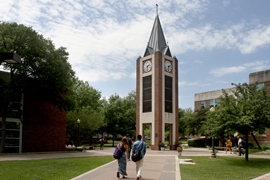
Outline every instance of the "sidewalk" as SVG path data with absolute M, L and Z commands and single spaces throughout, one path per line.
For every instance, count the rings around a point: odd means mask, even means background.
M 180 180 L 179 162 L 178 157 L 176 151 L 154 151 L 147 149 L 146 155 L 143 160 L 144 161 L 142 173 L 142 179 L 145 180 Z M 91 179 L 98 180 L 113 180 L 118 179 L 116 176 L 118 165 L 116 160 L 112 162 L 107 164 L 106 164 L 91 171 L 85 173 L 79 176 L 72 179 L 73 180 L 87 180 Z M 128 175 L 125 179 L 136 180 L 136 167 L 134 162 L 128 160 L 127 165 L 127 171 Z M 94 153 L 101 153 L 109 155 L 112 155 L 114 149 L 106 149 L 101 151 L 99 150 L 95 150 L 93 151 L 99 151 Z
M 179 161 L 177 151 L 171 151 L 167 150 L 163 151 L 155 151 L 148 149 L 145 156 L 143 168 L 142 173 L 142 180 L 181 180 L 179 165 Z M 104 150 L 89 150 L 85 152 L 80 153 L 76 152 L 72 153 L 34 154 L 31 153 L 27 154 L 5 154 L 0 156 L 0 161 L 19 160 L 47 159 L 54 158 L 84 157 L 91 156 L 103 156 L 107 155 L 112 156 L 114 148 L 104 148 Z M 117 167 L 118 167 L 117 160 L 113 161 L 83 174 L 73 178 L 72 180 L 87 180 L 91 179 L 96 180 L 114 180 L 119 179 L 116 177 Z M 188 148 L 183 150 L 182 157 L 187 156 L 211 156 L 211 150 L 204 148 Z M 131 161 L 127 161 L 127 171 L 128 175 L 125 179 L 136 180 L 135 163 Z M 242 156 L 238 156 L 235 154 L 227 154 L 223 151 L 219 151 L 216 156 L 228 156 L 238 158 L 245 158 Z M 270 180 L 270 173 L 253 179 L 254 180 Z M 270 155 L 249 155 L 250 158 L 266 158 L 270 159 Z

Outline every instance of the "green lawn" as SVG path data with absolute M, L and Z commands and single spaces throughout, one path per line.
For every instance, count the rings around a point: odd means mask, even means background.
M 12 180 L 16 179 L 25 180 L 33 179 L 38 180 L 65 180 L 70 179 L 86 172 L 114 160 L 113 156 L 105 156 L 101 157 L 90 157 L 68 158 L 38 160 L 4 161 L 0 161 L 0 180 Z
M 219 157 L 215 158 L 205 157 L 197 157 L 191 156 L 193 157 L 180 157 L 180 159 L 192 159 L 195 164 L 196 165 L 181 164 L 180 167 L 181 176 L 182 180 L 215 180 L 219 179 L 238 180 L 249 180 L 254 178 L 265 174 L 270 172 L 270 159 L 249 158 L 249 161 L 245 161 L 244 158 L 228 157 Z

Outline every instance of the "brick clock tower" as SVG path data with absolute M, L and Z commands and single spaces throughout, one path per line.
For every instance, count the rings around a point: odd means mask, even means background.
M 175 145 L 178 140 L 178 61 L 176 57 L 172 57 L 169 47 L 166 42 L 165 39 L 160 22 L 158 14 L 157 13 L 150 37 L 144 56 L 137 59 L 136 66 L 136 135 L 141 134 L 144 139 L 145 135 L 144 130 L 147 125 L 150 130 L 150 148 L 153 150 L 159 150 L 159 143 L 165 141 L 165 128 L 170 131 L 169 139 L 170 149 L 176 149 Z

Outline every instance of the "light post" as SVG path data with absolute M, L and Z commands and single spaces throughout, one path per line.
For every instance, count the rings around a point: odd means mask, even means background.
M 20 55 L 16 54 L 18 53 L 12 52 L 3 52 L 5 53 L 0 53 L 0 64 L 3 62 L 5 62 L 9 64 L 12 64 L 21 63 L 21 59 Z
M 80 119 L 77 120 L 78 130 L 78 146 L 80 146 L 80 128 L 79 130 L 80 126 Z
M 0 53 L 0 64 L 1 66 L 2 62 L 6 62 L 8 64 L 12 64 L 21 63 L 21 58 L 17 53 L 13 52 L 2 52 L 4 53 Z M 0 149 L 0 153 L 3 153 L 5 148 L 5 144 L 6 130 L 6 117 L 5 115 L 7 110 L 3 110 L 6 112 L 4 112 L 1 120 L 2 129 L 1 138 L 2 136 L 1 140 Z M 12 72 L 11 70 L 11 74 L 12 76 Z M 6 109 L 5 107 L 4 109 Z
M 216 155 L 214 149 L 214 136 L 212 136 L 212 151 L 211 158 L 216 158 Z M 214 112 L 215 110 L 214 106 L 213 108 L 212 106 L 210 109 L 210 112 Z

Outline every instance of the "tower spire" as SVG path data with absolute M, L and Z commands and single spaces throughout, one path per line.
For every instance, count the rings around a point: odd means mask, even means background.
M 152 30 L 148 43 L 146 49 L 144 56 L 144 57 L 155 53 L 157 51 L 159 51 L 163 53 L 163 54 L 171 57 L 171 55 L 169 47 L 166 42 L 161 25 L 158 14 L 158 4 L 156 4 L 156 16 Z

